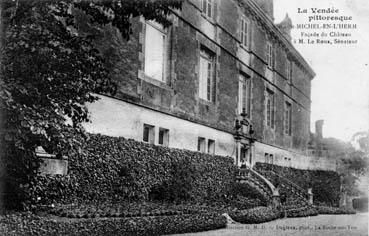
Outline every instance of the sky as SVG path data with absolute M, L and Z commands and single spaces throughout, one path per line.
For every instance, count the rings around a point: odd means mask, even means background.
M 369 130 L 369 0 L 274 0 L 274 13 L 275 23 L 282 22 L 287 12 L 291 20 L 293 25 L 308 23 L 308 16 L 312 15 L 310 12 L 307 14 L 298 13 L 298 8 L 326 8 L 333 7 L 339 10 L 338 15 L 352 16 L 351 24 L 357 24 L 357 29 L 351 30 L 324 30 L 328 33 L 332 31 L 352 34 L 351 40 L 358 40 L 358 44 L 348 45 L 340 45 L 336 44 L 330 45 L 302 44 L 294 43 L 295 47 L 312 67 L 316 74 L 312 82 L 311 131 L 314 132 L 315 126 L 315 120 L 324 119 L 323 134 L 324 137 L 334 137 L 345 141 L 349 141 L 355 132 Z M 311 33 L 315 31 L 322 32 L 322 30 L 311 30 L 293 29 L 291 33 L 292 39 L 296 39 L 300 38 L 301 32 Z

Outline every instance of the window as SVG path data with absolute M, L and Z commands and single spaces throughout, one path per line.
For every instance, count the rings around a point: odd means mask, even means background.
M 146 124 L 144 124 L 143 131 L 143 141 L 146 142 L 151 143 L 149 144 L 154 144 L 155 140 L 155 133 L 154 126 Z
M 241 45 L 247 48 L 249 43 L 249 20 L 244 17 L 242 17 L 241 20 L 241 27 L 240 37 Z
M 286 69 L 286 73 L 288 82 L 291 83 L 292 81 L 292 71 L 293 73 L 292 68 L 292 62 L 289 60 L 287 60 Z
M 215 102 L 215 88 L 214 61 L 214 54 L 213 54 L 207 50 L 203 49 L 201 49 L 200 56 L 200 61 L 199 82 L 199 97 L 205 100 Z
M 204 13 L 205 13 L 207 17 L 212 18 L 213 12 L 212 12 L 213 10 L 212 3 L 213 5 L 212 1 L 214 0 L 202 0 L 202 9 Z
M 270 162 L 268 163 L 273 164 L 274 163 L 273 156 L 273 154 L 270 154 L 269 157 L 270 161 L 269 159 Z
M 284 133 L 288 135 L 291 135 L 291 120 L 292 116 L 291 111 L 291 104 L 287 102 L 285 104 L 284 127 Z
M 169 131 L 168 129 L 160 128 L 159 129 L 159 140 L 158 144 L 160 145 L 167 146 L 169 145 Z
M 274 55 L 273 48 L 272 44 L 268 42 L 267 45 L 267 52 L 266 50 L 267 61 L 268 67 L 273 68 L 274 64 Z
M 215 141 L 210 139 L 208 141 L 208 153 L 210 154 L 214 154 L 215 152 Z
M 251 79 L 250 77 L 246 77 L 244 74 L 240 74 L 239 79 L 239 100 L 238 107 L 239 113 L 242 113 L 244 110 L 248 117 L 250 117 L 251 109 Z
M 267 153 L 265 153 L 265 163 L 269 163 L 269 154 Z
M 166 34 L 164 29 L 162 25 L 153 21 L 146 21 L 145 28 L 145 45 L 144 49 L 145 53 L 144 70 L 145 75 L 149 77 L 160 81 L 164 81 L 165 61 Z
M 205 145 L 206 141 L 205 138 L 199 137 L 198 140 L 198 151 L 203 152 L 205 152 L 206 147 Z
M 267 126 L 274 128 L 274 118 L 275 114 L 274 107 L 274 93 L 272 92 L 273 91 L 267 90 L 266 97 L 266 118 Z

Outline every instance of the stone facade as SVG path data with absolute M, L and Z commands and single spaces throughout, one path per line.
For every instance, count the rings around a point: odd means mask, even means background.
M 118 85 L 117 93 L 113 96 L 107 95 L 101 96 L 101 100 L 90 106 L 92 123 L 85 126 L 91 132 L 131 137 L 142 141 L 143 125 L 148 124 L 158 127 L 163 127 L 169 130 L 169 146 L 193 150 L 198 148 L 198 137 L 215 140 L 215 152 L 222 155 L 239 156 L 240 149 L 232 138 L 235 131 L 235 120 L 240 115 L 239 106 L 239 79 L 241 73 L 251 80 L 251 105 L 248 117 L 254 131 L 253 136 L 254 142 L 259 143 L 251 148 L 249 153 L 253 158 L 250 163 L 264 160 L 263 150 L 254 150 L 266 146 L 280 152 L 288 152 L 302 154 L 306 152 L 310 131 L 310 99 L 311 81 L 315 75 L 313 71 L 300 54 L 296 51 L 287 37 L 272 21 L 273 17 L 270 12 L 272 1 L 232 0 L 211 0 L 211 16 L 204 10 L 202 0 L 188 0 L 183 2 L 182 11 L 174 11 L 170 18 L 173 23 L 165 32 L 164 72 L 162 82 L 145 75 L 145 21 L 141 16 L 132 20 L 133 33 L 128 41 L 122 39 L 117 30 L 110 27 L 97 30 L 87 24 L 81 23 L 80 31 L 99 34 L 96 44 L 105 57 L 111 69 L 111 76 Z M 203 48 L 209 51 L 214 58 L 214 81 L 211 88 L 213 95 L 211 100 L 201 99 L 199 93 L 200 59 Z M 274 125 L 267 125 L 266 93 L 272 93 L 275 98 L 272 106 Z M 241 39 L 241 18 L 248 22 L 247 45 L 243 45 Z M 290 132 L 285 132 L 285 103 L 291 104 Z M 274 64 L 268 66 L 267 44 L 272 46 Z M 152 114 L 143 119 L 143 110 Z

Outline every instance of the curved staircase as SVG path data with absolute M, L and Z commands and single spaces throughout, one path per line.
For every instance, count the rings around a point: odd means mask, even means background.
M 276 204 L 274 196 L 278 196 L 282 207 L 285 211 L 287 215 L 292 217 L 299 216 L 310 215 L 314 215 L 315 213 L 314 207 L 309 203 L 309 196 L 308 192 L 290 180 L 283 176 L 271 170 L 260 170 L 256 171 L 250 168 L 241 168 L 238 173 L 237 178 L 237 183 L 244 183 L 259 192 L 263 199 L 261 200 L 267 205 L 271 205 Z
M 299 214 L 299 212 L 305 212 L 309 215 L 314 214 L 313 206 L 309 202 L 309 195 L 307 191 L 285 177 L 271 170 L 258 170 L 263 176 L 269 180 L 272 184 L 278 188 L 279 193 L 282 207 L 286 212 L 288 216 L 295 216 Z
M 275 192 L 275 188 L 271 182 L 269 181 L 264 177 L 255 171 L 249 168 L 241 168 L 238 173 L 236 179 L 238 183 L 242 183 L 246 184 L 250 187 L 253 188 L 260 193 L 260 194 L 263 198 L 263 202 L 265 202 L 267 206 L 268 205 L 272 204 L 273 198 L 273 193 Z

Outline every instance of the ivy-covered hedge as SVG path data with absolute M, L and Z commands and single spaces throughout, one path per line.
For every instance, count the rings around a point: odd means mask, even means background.
M 289 217 L 299 217 L 314 216 L 318 215 L 319 212 L 313 207 L 311 206 L 306 206 L 302 207 L 293 209 L 290 209 L 286 211 L 286 216 Z
M 229 214 L 232 219 L 237 222 L 245 224 L 250 224 L 261 223 L 271 221 L 279 218 L 282 216 L 282 212 L 278 209 L 270 206 L 268 207 L 261 206 L 255 208 L 244 210 L 239 210 L 231 212 Z
M 319 214 L 356 214 L 356 211 L 353 209 L 342 207 L 336 207 L 320 206 L 316 206 L 316 208 Z
M 101 235 L 117 235 L 122 236 L 126 235 L 133 236 L 173 234 L 204 231 L 222 228 L 226 227 L 227 222 L 225 217 L 219 214 L 211 213 L 202 213 L 204 214 L 167 216 L 153 217 L 115 218 L 85 219 L 74 219 L 70 220 L 64 219 L 62 220 L 57 218 L 53 219 L 46 217 L 41 217 L 30 214 L 24 214 L 0 216 L 0 235 L 84 235 L 88 236 Z
M 310 187 L 312 187 L 314 196 L 314 203 L 317 202 L 325 205 L 334 206 L 338 206 L 339 202 L 340 188 L 340 177 L 338 173 L 333 171 L 311 170 L 304 170 L 287 167 L 279 166 L 265 163 L 261 163 L 257 162 L 255 166 L 255 170 L 272 170 L 278 174 L 285 177 L 289 179 L 302 188 L 307 190 Z
M 211 155 L 192 151 L 173 149 L 160 146 L 156 146 L 119 137 L 113 137 L 101 135 L 88 134 L 88 140 L 83 143 L 83 139 L 80 139 L 81 145 L 75 147 L 69 157 L 69 171 L 67 176 L 39 176 L 31 185 L 29 192 L 30 202 L 40 204 L 106 201 L 119 201 L 129 199 L 146 199 L 180 201 L 192 200 L 197 202 L 212 201 L 223 201 L 229 193 L 235 176 L 235 167 L 231 158 Z M 76 140 L 79 136 L 73 136 Z

